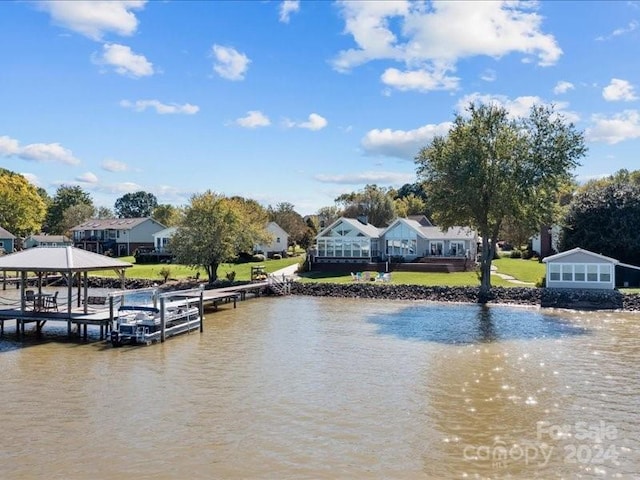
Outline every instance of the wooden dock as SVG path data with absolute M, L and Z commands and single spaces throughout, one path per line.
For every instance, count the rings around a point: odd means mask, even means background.
M 120 296 L 134 294 L 141 291 L 156 290 L 148 289 L 128 290 L 109 293 L 107 297 L 99 297 L 105 300 L 101 305 L 103 309 L 93 309 L 88 311 L 84 306 L 73 309 L 70 313 L 66 311 L 41 311 L 23 310 L 14 307 L 0 308 L 0 337 L 4 334 L 5 321 L 15 321 L 17 338 L 22 339 L 25 333 L 25 325 L 35 323 L 37 336 L 41 334 L 42 329 L 47 322 L 67 322 L 68 337 L 73 338 L 73 327 L 76 326 L 76 337 L 86 341 L 88 337 L 88 326 L 98 326 L 100 330 L 100 340 L 104 340 L 113 328 L 114 321 L 117 316 L 116 308 L 118 304 L 116 299 Z M 201 302 L 201 318 L 204 318 L 204 306 L 209 305 L 215 309 L 220 305 L 233 303 L 233 308 L 237 308 L 237 300 L 245 300 L 248 293 L 258 297 L 271 291 L 277 294 L 287 294 L 286 284 L 273 279 L 268 280 L 221 288 L 208 290 L 203 289 L 179 291 L 179 290 L 160 293 L 159 297 L 167 301 L 178 300 L 196 301 Z M 88 299 L 87 304 L 93 303 Z M 87 297 L 91 299 L 96 297 Z

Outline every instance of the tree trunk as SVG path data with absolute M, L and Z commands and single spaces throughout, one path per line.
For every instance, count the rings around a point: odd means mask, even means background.
M 211 264 L 207 266 L 207 273 L 209 277 L 209 282 L 210 284 L 216 281 L 218 277 L 217 272 L 219 265 L 219 263 L 211 263 Z
M 491 285 L 491 266 L 495 250 L 495 242 L 483 235 L 482 240 L 482 250 L 480 268 L 481 283 L 480 288 L 478 301 L 483 304 L 487 303 L 490 297 Z

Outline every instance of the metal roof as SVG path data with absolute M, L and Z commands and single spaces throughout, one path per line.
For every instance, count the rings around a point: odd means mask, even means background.
M 44 247 L 32 248 L 13 253 L 0 257 L 0 271 L 61 272 L 72 272 L 130 268 L 133 264 L 70 246 L 65 247 Z
M 545 257 L 542 261 L 544 263 L 552 262 L 561 259 L 565 257 L 576 253 L 580 253 L 597 258 L 601 260 L 615 264 L 619 264 L 618 260 L 610 257 L 577 247 L 575 248 L 549 256 Z
M 0 238 L 5 239 L 15 239 L 16 237 L 12 233 L 5 229 L 1 227 L 0 228 Z

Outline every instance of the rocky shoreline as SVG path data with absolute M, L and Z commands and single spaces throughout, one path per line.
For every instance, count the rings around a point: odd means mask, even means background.
M 623 294 L 616 290 L 585 290 L 551 289 L 527 287 L 492 287 L 489 303 L 539 306 L 554 308 L 565 308 L 585 310 L 613 310 L 640 311 L 640 294 Z M 449 287 L 402 285 L 356 284 L 307 283 L 295 282 L 292 285 L 292 293 L 298 295 L 401 300 L 421 300 L 443 302 L 478 303 L 479 295 L 479 287 Z
M 623 294 L 616 290 L 586 290 L 552 289 L 529 287 L 492 287 L 489 303 L 539 306 L 554 308 L 567 308 L 585 310 L 611 310 L 640 311 L 640 294 Z M 293 281 L 291 287 L 291 293 L 297 295 L 374 299 L 407 300 L 421 300 L 443 302 L 478 303 L 479 295 L 479 287 L 457 287 L 354 283 L 343 284 L 325 283 L 306 283 Z M 143 288 L 155 286 L 163 290 L 177 290 L 197 287 L 203 283 L 195 280 L 171 281 L 161 285 L 151 280 L 137 279 L 126 279 L 126 289 Z M 89 277 L 89 288 L 119 289 L 122 285 L 118 279 L 102 277 Z M 205 284 L 205 289 L 231 286 L 229 280 L 221 280 L 212 285 Z M 238 285 L 248 282 L 233 282 Z

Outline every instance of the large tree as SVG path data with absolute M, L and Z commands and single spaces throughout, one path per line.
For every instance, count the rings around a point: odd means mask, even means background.
M 64 211 L 62 220 L 60 226 L 64 234 L 69 234 L 70 229 L 92 218 L 96 218 L 96 209 L 91 205 L 81 203 L 76 205 L 71 206 Z
M 470 104 L 466 113 L 456 115 L 453 125 L 446 136 L 436 136 L 429 145 L 421 149 L 416 158 L 418 180 L 423 180 L 436 223 L 445 229 L 457 225 L 476 229 L 483 240 L 480 261 L 480 302 L 488 299 L 491 286 L 491 265 L 500 231 L 506 218 L 516 219 L 533 233 L 553 214 L 558 192 L 562 184 L 571 180 L 573 170 L 579 165 L 578 159 L 586 153 L 583 135 L 550 107 L 532 106 L 528 117 L 511 118 L 505 108 L 496 105 Z
M 17 236 L 24 236 L 39 232 L 46 213 L 46 205 L 37 188 L 22 175 L 0 168 L 0 226 Z
M 366 185 L 362 191 L 354 192 L 341 195 L 335 199 L 336 203 L 343 206 L 343 215 L 347 217 L 354 218 L 361 216 L 367 217 L 368 222 L 378 227 L 385 227 L 396 218 L 393 199 L 394 192 L 388 189 L 374 185 Z
M 128 193 L 117 199 L 114 206 L 115 213 L 120 218 L 137 218 L 150 217 L 153 211 L 158 205 L 157 199 L 155 195 L 151 193 L 142 191 L 132 193 Z
M 189 205 L 185 208 L 183 220 L 171 240 L 170 245 L 177 262 L 196 267 L 202 266 L 207 272 L 210 283 L 216 281 L 218 267 L 221 263 L 230 261 L 241 252 L 251 251 L 254 245 L 268 240 L 270 234 L 266 231 L 267 215 L 263 208 L 256 202 L 243 199 L 239 197 L 230 198 L 208 191 L 204 193 L 192 196 Z
M 79 186 L 72 186 L 62 185 L 57 190 L 47 210 L 45 223 L 47 233 L 60 235 L 65 233 L 64 214 L 67 209 L 73 206 L 80 205 L 86 205 L 93 207 L 93 201 L 90 195 Z
M 616 174 L 610 178 L 591 182 L 582 187 L 570 203 L 561 234 L 560 249 L 564 250 L 579 247 L 615 258 L 625 263 L 640 265 L 640 198 L 640 182 L 636 183 L 632 177 Z
M 277 203 L 276 208 L 269 206 L 267 209 L 269 220 L 275 222 L 284 230 L 288 233 L 290 244 L 300 244 L 307 230 L 307 226 L 302 216 L 295 211 L 293 204 L 287 202 Z
M 176 206 L 169 204 L 158 204 L 154 209 L 151 216 L 157 221 L 166 226 L 169 227 L 177 226 L 180 223 L 182 215 L 182 209 Z

